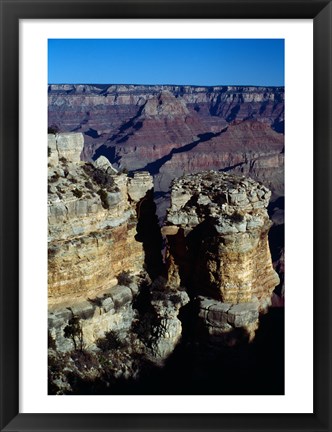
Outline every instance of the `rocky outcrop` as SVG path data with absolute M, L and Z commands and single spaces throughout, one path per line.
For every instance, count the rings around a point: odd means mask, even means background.
M 117 384 L 142 381 L 154 371 L 156 378 L 162 369 L 176 363 L 179 354 L 186 352 L 197 355 L 195 368 L 218 350 L 226 350 L 235 345 L 247 346 L 254 338 L 260 322 L 260 315 L 270 305 L 272 292 L 279 280 L 272 267 L 267 237 L 271 224 L 266 210 L 271 194 L 267 187 L 249 178 L 215 171 L 204 172 L 185 176 L 173 181 L 170 206 L 162 233 L 167 240 L 165 262 L 161 262 L 162 237 L 156 221 L 155 206 L 152 199 L 153 182 L 150 173 L 139 171 L 128 175 L 117 172 L 106 157 L 101 156 L 92 163 L 81 162 L 82 140 L 81 134 L 66 134 L 65 139 L 60 135 L 49 135 L 49 197 L 49 303 L 48 307 L 49 337 L 49 394 L 82 394 L 86 391 L 96 394 L 112 393 Z M 66 142 L 64 153 L 58 143 Z
M 177 287 L 171 286 L 164 282 L 162 277 L 155 281 L 151 288 L 151 300 L 152 312 L 147 321 L 150 321 L 148 335 L 149 345 L 151 349 L 152 356 L 157 359 L 162 360 L 166 359 L 174 350 L 181 338 L 182 334 L 182 324 L 178 317 L 180 309 L 189 302 L 189 297 L 186 291 Z
M 271 224 L 266 210 L 271 194 L 266 187 L 248 178 L 210 171 L 205 173 L 185 176 L 173 182 L 171 197 L 171 206 L 167 214 L 167 222 L 177 233 L 173 236 L 167 235 L 170 242 L 183 242 L 189 253 L 182 257 L 185 261 L 179 271 L 187 279 L 191 276 L 185 272 L 186 266 L 191 264 L 190 274 L 196 273 L 194 277 L 195 285 L 205 286 L 208 291 L 227 303 L 249 302 L 254 296 L 263 301 L 270 296 L 278 280 L 276 275 L 272 268 L 267 235 Z M 179 262 L 176 245 L 170 245 L 169 251 L 175 263 Z
M 203 299 L 200 303 L 200 316 L 204 319 L 210 335 L 228 333 L 233 329 L 244 328 L 251 338 L 258 323 L 258 313 L 265 310 L 271 303 L 272 292 L 280 280 L 272 266 L 268 240 L 268 234 L 271 224 L 266 208 L 272 193 L 264 186 L 249 178 L 241 177 L 219 172 L 210 171 L 203 173 L 185 176 L 173 182 L 171 192 L 171 206 L 167 213 L 166 226 L 162 231 L 167 237 L 168 278 L 175 284 L 180 284 L 190 288 L 192 296 L 201 295 L 215 300 L 211 302 Z M 220 325 L 213 325 L 217 320 Z
M 206 335 L 209 342 L 231 346 L 249 342 L 253 340 L 258 327 L 259 317 L 259 305 L 257 301 L 234 304 L 221 302 L 211 298 L 199 296 L 197 300 L 199 313 L 200 327 L 203 337 Z
M 208 171 L 187 175 L 173 181 L 166 222 L 161 235 L 153 200 L 154 179 L 147 171 L 139 170 L 128 175 L 115 169 L 106 156 L 101 155 L 92 162 L 81 161 L 85 138 L 80 132 L 48 135 L 48 286 L 49 352 L 51 383 L 55 394 L 70 394 L 81 379 L 83 387 L 91 380 L 105 390 L 114 379 L 136 379 L 148 365 L 163 367 L 188 343 L 198 347 L 203 340 L 218 347 L 231 346 L 252 341 L 259 326 L 260 314 L 266 311 L 271 302 L 272 293 L 279 280 L 272 266 L 268 238 L 271 223 L 267 211 L 271 193 L 268 188 L 250 178 L 216 171 Z M 262 156 L 259 151 L 267 151 L 262 141 L 256 143 L 259 152 L 252 155 L 256 163 L 251 163 L 226 145 L 223 155 L 218 153 L 219 131 L 212 137 L 200 137 L 198 144 L 187 153 L 200 155 L 203 143 L 212 148 L 220 162 L 227 152 L 235 170 L 250 165 L 253 171 L 257 166 L 261 175 L 278 166 L 279 160 L 271 150 L 281 145 L 275 131 L 269 128 L 271 141 L 270 154 Z M 153 98 L 142 111 L 152 122 L 155 115 L 171 123 L 178 113 L 189 115 L 185 104 L 168 91 L 163 91 L 157 105 Z M 257 129 L 257 124 L 241 123 L 239 127 L 247 128 L 248 140 L 254 139 L 249 132 Z M 239 138 L 231 125 L 221 133 Z M 195 167 L 198 157 L 192 159 L 189 169 L 193 171 L 204 163 Z M 275 206 L 273 212 L 277 221 L 280 208 Z M 182 153 L 173 153 L 166 165 Z M 160 258 L 166 240 L 165 261 Z M 59 374 L 59 362 L 64 366 Z M 184 343 L 176 350 L 183 339 Z
M 48 141 L 49 155 L 49 163 L 54 166 L 58 164 L 59 159 L 64 158 L 69 161 L 73 163 L 78 163 L 80 160 L 80 156 L 84 147 L 84 138 L 83 134 L 79 133 L 62 133 L 56 135 L 50 134 L 48 137 Z
M 48 326 L 50 331 L 50 335 L 54 340 L 58 351 L 63 352 L 81 348 L 79 343 L 82 343 L 82 349 L 89 350 L 96 350 L 98 341 L 103 338 L 109 332 L 129 332 L 136 315 L 135 311 L 132 306 L 133 298 L 137 294 L 138 288 L 137 284 L 131 283 L 129 287 L 117 285 L 105 291 L 94 298 L 72 302 L 71 305 L 65 308 L 53 305 L 49 306 Z M 66 329 L 73 318 L 76 318 L 80 331 L 75 334 L 66 334 Z
M 79 155 L 83 147 L 83 134 L 60 134 L 55 136 L 49 134 L 48 235 L 49 239 L 48 248 L 48 292 L 50 305 L 80 299 L 93 298 L 116 284 L 116 278 L 122 271 L 129 271 L 134 274 L 142 270 L 144 259 L 143 244 L 135 239 L 137 220 L 136 207 L 153 185 L 150 175 L 142 173 L 130 180 L 125 174 L 116 174 L 105 161 L 97 161 L 95 165 L 80 162 Z
M 161 290 L 157 281 L 150 286 L 149 313 L 143 316 L 142 343 L 132 329 L 141 320 L 139 308 L 134 306 L 140 290 L 138 282 L 146 264 L 156 264 L 161 245 L 155 240 L 157 221 L 153 222 L 152 178 L 147 172 L 138 172 L 129 177 L 116 171 L 105 157 L 101 156 L 93 163 L 81 162 L 79 156 L 83 147 L 83 138 L 81 134 L 49 135 L 48 222 L 48 289 L 49 333 L 57 352 L 82 351 L 99 351 L 100 345 L 111 344 L 108 334 L 112 333 L 125 339 L 131 336 L 138 340 L 134 345 L 153 361 L 161 362 L 171 354 L 181 338 L 182 326 L 178 316 L 180 308 L 190 301 L 186 291 L 164 285 Z M 159 248 L 155 254 L 155 247 Z
M 152 178 L 147 172 L 136 172 L 133 177 L 128 180 L 128 194 L 131 200 L 135 202 L 138 202 L 146 196 L 146 192 L 153 189 L 154 185 Z

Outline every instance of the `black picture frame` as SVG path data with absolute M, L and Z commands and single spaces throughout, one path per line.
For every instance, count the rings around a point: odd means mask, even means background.
M 0 155 L 1 172 L 0 193 L 0 215 L 1 243 L 0 257 L 1 293 L 0 305 L 1 327 L 1 361 L 0 394 L 1 412 L 0 431 L 213 431 L 328 431 L 332 431 L 331 410 L 332 403 L 331 384 L 331 312 L 331 196 L 332 80 L 332 6 L 331 1 L 307 0 L 206 0 L 152 1 L 130 0 L 87 0 L 83 2 L 79 0 L 58 1 L 54 0 L 0 0 L 1 36 L 0 126 L 1 130 Z M 113 18 L 193 18 L 298 19 L 311 18 L 314 23 L 314 306 L 314 414 L 95 414 L 19 414 L 19 407 L 19 170 L 19 19 L 44 19 Z

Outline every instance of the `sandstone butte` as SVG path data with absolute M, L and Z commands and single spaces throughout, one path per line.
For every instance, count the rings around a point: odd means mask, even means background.
M 143 244 L 135 240 L 137 222 L 136 205 L 153 187 L 152 177 L 147 173 L 138 173 L 131 179 L 124 174 L 116 173 L 109 162 L 104 158 L 100 158 L 95 165 L 83 163 L 80 159 L 84 144 L 83 134 L 74 134 L 48 135 L 49 172 L 48 185 L 48 234 L 49 248 L 48 289 L 50 306 L 54 303 L 72 301 L 73 298 L 87 298 L 105 290 L 116 283 L 116 275 L 123 271 L 140 272 L 144 262 Z
M 167 212 L 166 225 L 161 230 L 168 234 L 168 257 L 171 263 L 170 270 L 172 277 L 177 278 L 177 283 L 194 287 L 197 293 L 208 293 L 226 303 L 237 304 L 257 300 L 261 303 L 263 309 L 270 300 L 273 290 L 279 282 L 277 275 L 272 266 L 268 240 L 268 233 L 272 224 L 267 213 L 267 208 L 271 193 L 265 186 L 243 176 L 237 176 L 215 171 L 210 171 L 186 176 L 174 180 L 171 189 L 171 205 Z
M 168 275 L 172 283 L 189 287 L 192 296 L 197 297 L 203 324 L 210 335 L 232 340 L 232 331 L 237 328 L 242 328 L 247 332 L 249 339 L 253 338 L 258 325 L 259 312 L 265 312 L 270 304 L 273 291 L 280 281 L 273 268 L 269 246 L 268 233 L 272 224 L 267 213 L 267 208 L 271 193 L 266 187 L 249 178 L 213 171 L 183 176 L 173 181 L 171 188 L 171 205 L 167 212 L 166 225 L 161 230 L 167 237 L 167 253 Z
M 182 328 L 178 315 L 180 309 L 190 301 L 199 303 L 199 310 L 197 318 L 202 335 L 230 345 L 237 342 L 240 331 L 252 340 L 259 321 L 259 312 L 265 311 L 270 302 L 272 293 L 279 280 L 272 266 L 268 242 L 268 232 L 271 224 L 266 210 L 271 194 L 266 187 L 249 178 L 213 171 L 184 176 L 172 182 L 171 203 L 162 232 L 167 240 L 166 265 L 167 275 L 165 283 L 160 283 L 161 278 L 154 274 L 155 281 L 149 287 L 151 309 L 148 313 L 136 309 L 133 304 L 141 289 L 140 279 L 145 265 L 154 266 L 158 261 L 157 242 L 152 238 L 158 235 L 151 217 L 153 181 L 150 173 L 138 172 L 131 177 L 117 172 L 104 156 L 91 163 L 81 162 L 84 140 L 82 133 L 48 135 L 49 178 L 48 189 L 49 226 L 48 264 L 49 330 L 60 352 L 73 349 L 72 341 L 64 336 L 64 329 L 73 314 L 81 320 L 85 346 L 92 350 L 96 349 L 96 340 L 102 338 L 110 330 L 131 334 L 134 322 L 144 324 L 146 354 L 159 359 L 167 358 L 180 340 Z M 119 274 L 125 270 L 135 277 L 128 282 L 120 280 Z

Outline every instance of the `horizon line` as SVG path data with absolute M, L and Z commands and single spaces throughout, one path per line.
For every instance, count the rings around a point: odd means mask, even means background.
M 87 82 L 83 83 L 49 83 L 46 85 L 81 85 L 104 86 L 113 86 L 111 85 L 120 86 L 120 85 L 127 86 L 172 86 L 195 87 L 275 87 L 285 87 L 285 85 L 265 85 L 243 84 L 214 84 L 210 85 L 200 84 L 148 84 L 126 83 L 95 83 L 91 82 L 91 83 Z

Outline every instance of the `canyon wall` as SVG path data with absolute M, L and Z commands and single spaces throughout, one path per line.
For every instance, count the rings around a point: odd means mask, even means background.
M 166 245 L 165 261 L 161 261 L 162 240 L 153 200 L 153 183 L 151 175 L 141 171 L 129 176 L 118 172 L 105 157 L 101 156 L 92 163 L 81 162 L 84 139 L 81 133 L 50 134 L 48 138 L 48 205 L 49 209 L 48 242 L 48 276 L 49 394 L 113 394 L 118 382 L 122 393 L 124 381 L 144 382 L 153 372 L 156 379 L 169 360 L 177 362 L 187 355 L 194 361 L 196 373 L 201 374 L 200 366 L 222 349 L 246 349 L 254 339 L 260 326 L 261 314 L 267 312 L 273 291 L 279 280 L 272 267 L 267 235 L 271 225 L 266 209 L 271 195 L 269 189 L 249 178 L 221 172 L 211 171 L 184 176 L 172 182 L 170 206 L 165 224 L 161 229 Z M 233 351 L 222 351 L 223 356 L 233 355 Z
M 49 125 L 55 125 L 62 131 L 73 131 L 82 132 L 86 138 L 82 156 L 85 161 L 96 159 L 101 155 L 106 156 L 115 167 L 131 170 L 146 170 L 155 177 L 155 191 L 166 192 L 172 179 L 185 173 L 211 169 L 241 172 L 258 180 L 269 182 L 268 186 L 275 196 L 283 195 L 283 161 L 284 139 L 283 135 L 284 113 L 284 87 L 249 87 L 229 86 L 199 87 L 191 86 L 91 85 L 50 85 L 48 90 L 49 94 Z
M 49 172 L 48 187 L 49 236 L 48 241 L 48 286 L 50 325 L 61 349 L 67 349 L 70 343 L 63 334 L 69 315 L 84 320 L 85 345 L 93 346 L 97 338 L 111 330 L 128 331 L 139 314 L 132 306 L 136 296 L 140 293 L 140 283 L 131 278 L 148 270 L 156 280 L 149 289 L 149 312 L 139 317 L 146 322 L 145 337 L 155 357 L 167 357 L 180 339 L 182 326 L 177 317 L 180 309 L 189 301 L 188 295 L 199 303 L 199 317 L 204 318 L 210 332 L 229 336 L 229 331 L 239 327 L 245 328 L 251 338 L 258 325 L 259 312 L 265 312 L 271 304 L 271 296 L 280 279 L 272 267 L 268 238 L 271 223 L 267 211 L 271 193 L 268 188 L 250 178 L 214 171 L 186 175 L 172 182 L 170 207 L 167 212 L 166 222 L 161 231 L 167 240 L 166 257 L 167 280 L 161 284 L 157 282 L 165 272 L 161 260 L 161 238 L 151 205 L 153 185 L 152 177 L 147 172 L 137 172 L 131 177 L 116 171 L 105 157 L 101 156 L 93 163 L 82 163 L 83 137 L 80 133 L 49 135 L 48 142 Z M 132 276 L 127 284 L 121 284 L 121 275 L 126 272 Z
M 110 85 L 50 85 L 49 90 L 49 126 L 54 133 L 48 135 L 48 267 L 49 339 L 54 347 L 48 352 L 55 363 L 52 379 L 57 395 L 72 392 L 71 373 L 83 380 L 102 379 L 107 388 L 111 377 L 128 379 L 138 375 L 147 361 L 159 366 L 173 356 L 179 343 L 181 349 L 189 344 L 194 353 L 199 345 L 205 353 L 205 341 L 217 348 L 243 344 L 253 340 L 260 324 L 261 316 L 270 306 L 279 278 L 272 266 L 269 236 L 274 264 L 283 282 L 284 108 L 284 88 L 217 86 L 213 87 Z M 96 364 L 90 371 L 78 370 L 78 357 L 91 355 Z M 280 284 L 277 304 L 282 304 L 283 288 Z M 57 365 L 63 361 L 65 373 L 58 374 Z M 65 357 L 69 352 L 73 361 Z

